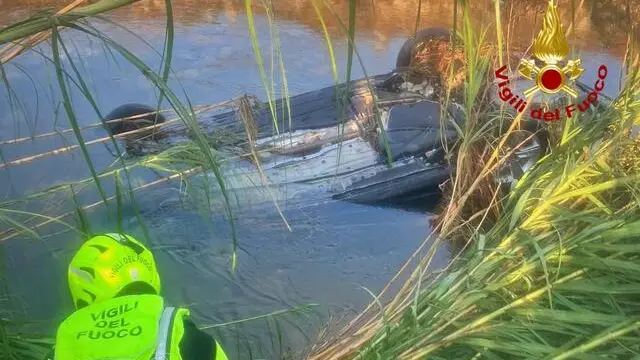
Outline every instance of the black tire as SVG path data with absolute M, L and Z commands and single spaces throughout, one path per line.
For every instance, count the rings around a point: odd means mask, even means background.
M 418 46 L 422 43 L 436 39 L 450 41 L 451 35 L 451 31 L 444 28 L 433 27 L 419 30 L 414 37 L 407 39 L 399 51 L 396 62 L 396 68 L 401 69 L 409 67 L 412 63 L 412 59 Z
M 131 117 L 145 114 L 145 115 L 135 119 L 119 121 L 105 124 L 108 130 L 112 135 L 116 135 L 156 124 L 164 123 L 166 120 L 162 114 L 156 112 L 156 108 L 141 104 L 132 103 L 120 106 L 113 110 L 105 117 L 105 121 Z M 154 132 L 154 133 L 158 133 L 157 128 Z

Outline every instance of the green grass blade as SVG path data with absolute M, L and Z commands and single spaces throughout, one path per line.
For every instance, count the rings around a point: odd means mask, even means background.
M 55 28 L 60 20 L 65 23 L 72 23 L 81 19 L 110 11 L 114 9 L 120 8 L 140 0 L 103 0 L 96 3 L 85 6 L 62 15 L 54 15 L 44 14 L 38 15 L 26 20 L 0 30 L 0 45 L 18 40 L 38 33 L 47 30 Z
M 101 184 L 100 180 L 94 167 L 83 137 L 79 127 L 78 122 L 73 109 L 70 97 L 62 70 L 63 64 L 62 66 L 59 50 L 59 43 L 61 40 L 57 31 L 56 28 L 53 28 L 52 37 L 53 60 L 56 65 L 56 74 L 58 82 L 63 98 L 64 107 L 67 114 L 70 126 L 72 127 L 86 163 L 90 171 L 100 195 L 106 207 L 108 207 L 107 197 Z
M 267 100 L 271 114 L 276 133 L 279 134 L 279 130 L 277 118 L 277 113 L 275 107 L 275 101 L 270 91 L 269 92 L 270 87 L 265 74 L 264 63 L 257 35 L 253 13 L 252 4 L 252 0 L 244 0 L 245 8 L 247 16 L 248 28 L 256 63 L 257 64 L 261 80 L 266 93 Z
M 193 111 L 189 111 L 182 103 L 168 86 L 148 66 L 132 53 L 116 42 L 102 34 L 95 32 L 90 29 L 74 24 L 68 24 L 66 25 L 87 33 L 103 41 L 123 56 L 144 75 L 158 87 L 165 92 L 167 98 L 172 106 L 176 111 L 195 138 L 194 140 L 207 162 L 209 170 L 213 171 L 223 196 L 228 220 L 231 226 L 233 247 L 232 262 L 232 270 L 235 270 L 236 263 L 237 237 L 235 222 L 232 215 L 231 204 L 219 163 L 213 154 L 198 124 Z

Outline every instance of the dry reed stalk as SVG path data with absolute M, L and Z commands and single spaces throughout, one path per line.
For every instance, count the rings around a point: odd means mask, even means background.
M 81 146 L 76 144 L 42 153 L 21 158 L 0 164 L 0 169 L 3 169 L 9 166 L 20 165 L 51 156 L 70 152 L 79 148 Z M 114 135 L 113 138 L 122 138 L 127 136 L 136 134 L 168 126 L 182 119 L 178 117 L 159 124 L 156 124 Z M 111 140 L 111 136 L 104 137 L 89 141 L 84 144 L 88 146 L 101 143 L 105 143 Z M 195 111 L 196 114 L 213 109 L 220 106 L 227 105 L 229 101 L 208 106 Z
M 131 192 L 135 192 L 149 187 L 175 179 L 180 177 L 193 175 L 204 170 L 198 166 L 157 180 L 144 184 L 132 189 Z M 33 226 L 32 230 L 36 229 L 51 223 L 60 221 L 62 219 L 75 213 L 78 210 L 72 210 L 56 217 L 50 218 Z M 20 234 L 20 232 L 13 229 L 10 229 L 0 234 L 0 242 L 8 240 Z M 101 200 L 82 207 L 81 210 L 89 210 L 101 204 L 105 204 L 103 200 Z M 107 198 L 106 201 L 110 201 L 116 198 L 118 195 L 114 195 Z
M 50 37 L 50 32 L 41 32 L 28 37 L 22 43 L 11 43 L 0 49 L 0 64 L 4 64 L 16 57 L 26 50 L 31 48 Z M 62 15 L 74 9 L 83 3 L 84 3 L 88 0 L 77 0 L 69 4 L 57 12 L 56 15 Z
M 21 158 L 1 164 L 0 165 L 0 170 L 9 166 L 21 165 L 32 162 L 36 160 L 51 156 L 70 152 L 79 148 L 81 146 L 76 144 L 42 153 Z M 113 138 L 120 138 L 146 131 L 151 129 L 155 130 L 177 122 L 181 118 L 175 118 L 160 124 L 153 125 L 130 131 L 115 135 L 113 135 Z M 110 141 L 111 137 L 108 136 L 85 142 L 85 146 L 89 146 Z
M 237 115 L 245 128 L 250 153 L 262 181 L 265 186 L 268 182 L 268 179 L 261 166 L 255 144 L 258 136 L 258 130 L 252 106 L 247 96 L 242 96 L 237 101 Z M 268 186 L 265 187 L 286 227 L 291 232 L 292 230 L 281 209 L 274 196 Z
M 229 157 L 228 160 L 237 160 L 246 158 L 252 155 L 250 152 L 241 154 Z M 99 178 L 102 178 L 114 175 L 114 174 L 123 169 L 118 169 L 110 171 L 98 175 Z M 142 188 L 150 187 L 150 186 L 164 182 L 165 181 L 155 181 L 154 183 L 150 183 L 141 185 Z M 276 150 L 276 148 L 267 148 L 263 150 L 256 151 L 257 153 L 270 152 Z M 192 170 L 197 168 L 193 168 L 183 173 L 183 174 L 188 175 L 192 175 L 197 173 L 200 171 L 193 172 L 189 172 Z M 66 213 L 57 218 L 53 218 L 49 223 L 66 216 L 70 215 L 70 213 Z M 135 167 L 142 166 L 142 164 L 134 164 L 130 166 L 129 165 L 128 170 Z M 12 231 L 7 229 L 4 233 L 0 233 L 0 237 L 7 233 Z M 43 216 L 33 216 L 32 219 L 38 218 Z M 42 226 L 46 224 L 37 224 L 36 227 Z M 98 204 L 92 204 L 88 206 L 92 207 Z M 114 199 L 111 197 L 106 200 Z M 0 242 L 4 240 L 0 238 Z M 64 190 L 61 187 L 60 190 Z M 103 203 L 102 201 L 99 203 Z M 202 171 L 202 169 L 199 170 Z
M 80 131 L 98 127 L 102 127 L 105 125 L 142 118 L 148 115 L 159 113 L 164 113 L 171 112 L 173 109 L 165 109 L 155 112 L 150 112 L 146 113 L 123 118 L 114 119 L 103 122 L 90 124 L 83 127 L 79 128 Z M 65 129 L 63 130 L 50 132 L 33 136 L 7 140 L 3 141 L 0 141 L 0 145 L 7 145 L 25 142 L 31 140 L 49 137 L 73 132 L 73 129 Z M 200 105 L 194 107 L 194 110 L 199 110 L 212 105 Z
M 352 353 L 352 351 L 361 347 L 374 335 L 381 321 L 376 314 L 370 315 L 375 309 L 376 304 L 372 302 L 357 316 L 344 327 L 330 340 L 317 347 L 319 350 L 312 350 L 312 355 L 306 360 L 340 359 Z M 408 268 L 411 263 L 419 256 L 428 244 L 431 236 L 437 233 L 440 223 L 428 236 L 424 241 L 401 267 L 377 296 L 381 298 L 389 289 Z M 393 309 L 393 303 L 398 299 L 407 297 L 397 296 L 387 305 L 385 310 L 389 309 Z M 408 280 L 398 292 L 400 295 L 407 292 L 409 282 Z M 357 337 L 361 337 L 354 342 L 353 339 Z M 342 339 L 338 341 L 330 341 L 336 339 Z M 429 252 L 436 247 L 432 246 Z M 403 309 L 396 309 L 399 312 Z

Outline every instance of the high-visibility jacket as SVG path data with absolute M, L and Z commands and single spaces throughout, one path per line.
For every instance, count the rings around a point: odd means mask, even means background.
M 184 324 L 188 322 L 189 310 L 182 308 L 165 307 L 161 296 L 144 294 L 124 296 L 97 303 L 76 311 L 61 324 L 57 331 L 54 360 L 193 360 L 184 357 L 180 344 L 188 334 L 189 330 Z M 195 355 L 194 360 L 227 360 L 225 353 L 214 340 L 207 355 Z

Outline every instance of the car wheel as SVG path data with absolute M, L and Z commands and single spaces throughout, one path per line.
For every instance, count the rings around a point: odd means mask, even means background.
M 451 32 L 444 28 L 427 28 L 420 30 L 413 36 L 406 40 L 399 51 L 396 62 L 396 69 L 402 69 L 407 68 L 411 65 L 416 52 L 420 50 L 421 45 L 431 40 L 439 40 L 450 41 Z
M 112 135 L 116 135 L 139 129 L 156 124 L 164 123 L 166 120 L 164 116 L 156 111 L 156 108 L 141 104 L 131 103 L 133 104 L 125 104 L 118 107 L 105 116 L 105 125 L 107 129 Z M 145 131 L 141 133 L 131 134 L 135 137 L 145 136 L 150 133 Z M 118 121 L 112 121 L 115 120 L 130 117 L 137 117 L 133 119 Z M 150 130 L 153 134 L 160 133 L 158 129 Z

